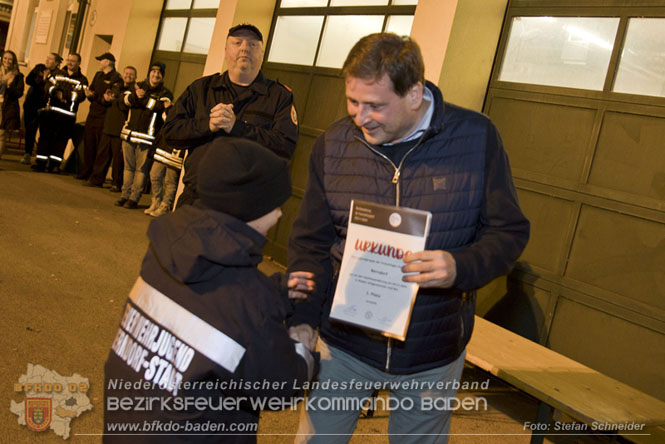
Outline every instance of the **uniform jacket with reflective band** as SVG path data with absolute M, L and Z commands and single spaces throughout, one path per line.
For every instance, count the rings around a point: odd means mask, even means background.
M 93 96 L 87 98 L 91 103 L 86 121 L 86 125 L 93 125 L 97 127 L 102 127 L 104 123 L 104 118 L 112 102 L 105 101 L 104 95 L 107 90 L 112 90 L 123 84 L 122 76 L 113 68 L 110 72 L 106 73 L 102 71 L 98 71 L 95 75 L 90 85 L 90 89 L 93 93 Z
M 49 97 L 49 100 L 46 108 L 50 111 L 75 117 L 77 111 L 80 103 L 85 100 L 85 93 L 82 88 L 88 85 L 88 80 L 79 69 L 71 75 L 67 70 L 60 70 L 58 69 L 51 72 L 48 77 L 45 86 L 46 91 Z
M 135 90 L 126 91 L 120 103 L 121 109 L 129 111 L 127 119 L 121 131 L 121 138 L 130 142 L 143 144 L 151 146 L 154 142 L 157 134 L 161 128 L 164 122 L 162 114 L 165 109 L 165 104 L 173 101 L 173 94 L 161 83 L 151 88 L 147 79 L 139 84 L 145 90 L 145 94 L 143 98 L 138 97 Z
M 397 166 L 366 144 L 361 132 L 348 117 L 336 122 L 316 141 L 311 154 L 308 186 L 291 234 L 289 246 L 289 271 L 312 271 L 316 274 L 317 290 L 308 301 L 297 304 L 295 316 L 288 322 L 293 325 L 305 323 L 321 327 L 322 337 L 332 345 L 342 349 L 376 368 L 396 374 L 409 374 L 445 365 L 458 357 L 470 338 L 474 309 L 474 290 L 510 270 L 527 243 L 530 225 L 519 208 L 507 158 L 497 131 L 486 116 L 445 103 L 438 88 L 428 82 L 427 87 L 433 92 L 435 108 L 430 127 L 421 137 L 418 143 Z M 335 272 L 339 267 L 344 247 L 351 199 L 396 205 L 398 197 L 400 206 L 430 211 L 433 216 L 426 249 L 451 251 L 457 265 L 457 279 L 451 289 L 421 289 L 418 293 L 405 342 L 387 339 L 360 329 L 339 323 L 330 323 L 328 317 L 335 287 Z
M 294 153 L 298 136 L 298 126 L 292 93 L 282 85 L 266 78 L 261 71 L 252 84 L 241 94 L 237 95 L 226 72 L 201 78 L 192 83 L 179 98 L 175 105 L 175 110 L 168 117 L 164 127 L 167 144 L 176 148 L 188 148 L 191 156 L 196 147 L 206 143 L 216 137 L 239 137 L 253 140 L 270 149 L 280 156 L 289 160 Z M 209 111 L 218 103 L 233 104 L 236 121 L 229 135 L 223 129 L 213 133 L 209 127 Z M 187 161 L 186 168 L 190 167 Z
M 105 366 L 105 424 L 120 422 L 141 423 L 157 420 L 178 422 L 184 428 L 186 423 L 256 423 L 259 413 L 246 403 L 239 409 L 216 411 L 191 407 L 185 411 L 165 411 L 158 406 L 148 411 L 110 409 L 108 402 L 113 397 L 210 397 L 217 406 L 220 397 L 288 397 L 301 395 L 299 388 L 315 371 L 316 359 L 288 336 L 284 321 L 290 305 L 275 283 L 258 270 L 265 238 L 246 224 L 228 215 L 192 205 L 152 221 L 148 230 L 150 245 L 143 262 L 139 281 L 135 286 L 123 311 L 120 326 Z M 160 380 L 189 382 L 206 381 L 225 383 L 235 381 L 276 383 L 268 389 L 257 388 L 178 390 L 176 394 L 168 386 L 164 389 L 114 390 L 108 384 L 120 379 L 131 382 Z M 142 442 L 219 442 L 220 437 L 162 436 L 133 437 Z M 223 437 L 223 442 L 255 442 L 255 436 Z M 106 437 L 104 442 L 127 442 L 128 436 Z

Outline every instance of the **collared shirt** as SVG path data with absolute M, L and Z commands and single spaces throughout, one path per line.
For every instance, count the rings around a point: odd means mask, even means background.
M 423 94 L 423 100 L 428 103 L 428 108 L 425 114 L 421 120 L 418 126 L 407 136 L 402 139 L 397 143 L 407 142 L 418 138 L 429 128 L 434 111 L 434 107 L 433 103 L 434 101 L 432 92 L 426 87 L 424 87 Z M 385 146 L 393 145 L 395 142 L 382 144 Z
M 428 108 L 418 125 L 409 135 L 398 142 L 386 143 L 381 145 L 375 146 L 375 149 L 391 160 L 395 166 L 400 165 L 403 158 L 413 147 L 417 145 L 418 140 L 430 125 L 434 110 L 433 100 L 433 95 L 429 89 L 425 88 L 423 94 L 423 100 L 429 103 Z

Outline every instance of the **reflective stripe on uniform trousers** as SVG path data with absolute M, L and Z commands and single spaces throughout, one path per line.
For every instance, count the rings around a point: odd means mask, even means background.
M 246 350 L 234 340 L 178 304 L 148 284 L 140 276 L 131 291 L 129 297 L 135 305 L 154 320 L 190 346 L 233 374 L 236 369 Z
M 49 105 L 47 105 L 46 110 L 56 112 L 70 116 L 74 116 L 77 114 L 76 113 L 69 111 L 56 107 Z

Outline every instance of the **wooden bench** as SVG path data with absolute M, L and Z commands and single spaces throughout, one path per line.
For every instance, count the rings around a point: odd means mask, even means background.
M 645 425 L 641 430 L 616 430 L 617 433 L 635 442 L 662 442 L 665 422 L 665 402 L 648 395 L 536 343 L 507 330 L 482 318 L 476 316 L 473 334 L 467 349 L 466 360 L 541 401 L 535 424 L 547 425 L 547 430 L 533 430 L 531 443 L 542 443 L 547 431 L 553 431 L 552 409 L 556 409 L 580 423 L 586 424 L 588 429 L 603 433 L 610 433 L 615 430 L 598 430 L 593 424 L 625 425 L 630 424 Z

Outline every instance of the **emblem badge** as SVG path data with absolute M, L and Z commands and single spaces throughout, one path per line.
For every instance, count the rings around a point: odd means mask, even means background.
M 52 398 L 25 398 L 25 420 L 28 428 L 33 431 L 40 432 L 48 429 L 52 418 Z
M 447 182 L 446 177 L 433 177 L 432 179 L 433 185 L 433 189 L 436 191 L 443 191 L 447 190 Z
M 294 105 L 292 103 L 291 112 L 291 119 L 294 125 L 298 125 L 298 122 L 296 110 Z

